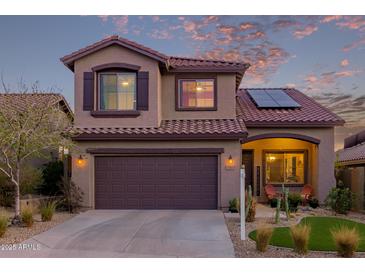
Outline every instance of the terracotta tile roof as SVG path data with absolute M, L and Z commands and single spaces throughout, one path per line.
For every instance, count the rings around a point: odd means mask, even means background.
M 97 42 L 62 57 L 60 60 L 68 66 L 73 66 L 73 62 L 78 59 L 84 56 L 113 44 L 119 44 L 132 49 L 140 51 L 142 53 L 146 54 L 159 60 L 167 60 L 169 57 L 157 51 L 137 43 L 124 38 L 120 37 L 116 35 L 112 35 Z
M 257 108 L 246 90 L 250 89 L 240 89 L 237 93 L 237 104 L 236 109 L 237 113 L 237 117 L 243 119 L 247 127 L 284 126 L 305 126 L 309 127 L 324 126 L 331 126 L 342 125 L 344 124 L 344 120 L 323 106 L 318 103 L 313 99 L 307 96 L 295 89 L 283 89 L 288 95 L 302 106 L 299 108 L 289 108 L 277 109 Z M 260 91 L 266 89 L 251 89 Z
M 191 72 L 191 69 L 206 70 L 216 69 L 221 71 L 225 69 L 231 71 L 235 69 L 239 72 L 244 72 L 249 66 L 249 64 L 245 63 L 236 62 L 232 62 L 221 60 L 205 59 L 201 59 L 181 57 L 177 57 L 171 56 L 168 61 L 170 66 L 170 70 L 178 69 L 180 71 L 183 69 L 187 69 Z
M 33 107 L 37 107 L 41 104 L 49 104 L 54 105 L 59 104 L 63 108 L 65 112 L 71 114 L 73 117 L 73 113 L 66 100 L 61 94 L 55 93 L 42 93 L 0 93 L 0 108 L 6 108 L 10 110 L 15 109 L 20 110 L 24 109 L 29 106 Z
M 337 153 L 338 157 L 338 161 L 343 164 L 358 164 L 362 163 L 365 164 L 365 142 L 362 143 L 352 147 L 343 149 L 338 151 Z
M 188 138 L 214 138 L 218 139 L 223 137 L 242 138 L 246 136 L 247 132 L 244 122 L 242 120 L 234 119 L 206 119 L 202 120 L 162 120 L 160 127 L 140 128 L 122 128 L 116 127 L 110 128 L 91 128 L 75 127 L 70 130 L 76 135 L 75 139 L 77 140 L 101 137 L 104 138 L 114 138 L 118 139 L 131 138 Z
M 114 35 L 83 48 L 65 56 L 60 59 L 66 66 L 73 70 L 74 61 L 82 57 L 101 49 L 114 44 L 118 44 L 144 54 L 161 62 L 165 65 L 166 69 L 180 70 L 187 69 L 191 70 L 208 69 L 219 71 L 225 71 L 240 72 L 243 74 L 250 64 L 242 63 L 230 62 L 221 60 L 199 59 L 179 57 L 171 57 L 152 49 L 137 43 L 121 37 Z

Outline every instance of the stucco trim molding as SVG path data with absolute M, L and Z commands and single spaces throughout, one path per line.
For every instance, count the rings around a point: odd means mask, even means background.
M 212 134 L 208 135 L 204 134 L 127 134 L 105 133 L 106 134 L 100 133 L 83 133 L 72 138 L 72 140 L 79 141 L 100 141 L 107 140 L 140 141 L 138 140 L 147 141 L 145 140 L 152 141 L 157 141 L 182 140 L 184 141 L 189 140 L 238 140 L 242 142 L 245 138 L 245 134 Z
M 89 148 L 85 151 L 88 153 L 97 155 L 104 154 L 152 154 L 150 155 L 159 154 L 195 154 L 193 155 L 202 154 L 211 154 L 215 155 L 219 154 L 224 153 L 224 148 Z
M 92 67 L 92 71 L 96 72 L 104 70 L 113 69 L 124 69 L 138 71 L 142 67 L 137 65 L 125 63 L 107 63 L 96 66 Z
M 268 133 L 266 134 L 262 134 L 251 136 L 250 136 L 243 142 L 245 143 L 257 140 L 272 138 L 288 138 L 300 140 L 309 142 L 315 144 L 320 144 L 320 139 L 304 135 L 299 134 L 287 133 Z
M 141 115 L 140 111 L 136 111 L 133 110 L 129 111 L 92 111 L 90 112 L 91 116 L 95 117 L 96 118 L 112 118 L 131 117 L 137 117 Z

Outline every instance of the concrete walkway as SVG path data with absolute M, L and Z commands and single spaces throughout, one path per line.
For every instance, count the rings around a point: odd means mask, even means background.
M 223 213 L 219 211 L 203 210 L 188 211 L 184 210 L 179 211 L 169 210 L 98 210 L 83 213 L 43 233 L 37 235 L 25 242 L 24 250 L 10 251 L 0 251 L 0 257 L 234 257 L 234 249 L 224 220 Z

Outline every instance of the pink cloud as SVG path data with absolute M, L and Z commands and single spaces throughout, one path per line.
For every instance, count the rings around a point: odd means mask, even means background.
M 318 27 L 312 24 L 311 24 L 299 29 L 297 29 L 294 31 L 293 32 L 294 37 L 298 39 L 301 39 L 312 34 L 318 30 Z
M 100 18 L 102 22 L 107 22 L 108 21 L 108 17 L 110 16 L 107 15 L 99 15 L 98 17 Z
M 340 78 L 348 78 L 357 75 L 363 71 L 357 70 L 342 70 L 340 71 L 336 71 L 324 72 L 317 75 L 313 73 L 308 74 L 304 79 L 305 85 L 304 89 L 308 91 L 317 92 L 324 90 L 332 89 L 340 82 L 338 82 Z
M 324 16 L 320 22 L 323 23 L 328 23 L 333 21 L 337 21 L 341 19 L 344 16 L 338 15 L 331 15 L 327 16 Z
M 345 19 L 344 20 L 337 22 L 336 25 L 342 28 L 346 28 L 354 30 L 360 29 L 360 28 L 365 26 L 365 17 L 363 16 L 347 16 L 343 18 Z
M 351 43 L 342 48 L 343 51 L 346 52 L 347 52 L 354 49 L 365 45 L 365 37 L 362 38 Z
M 153 39 L 157 39 L 162 40 L 171 39 L 172 37 L 172 35 L 166 30 L 157 29 L 153 29 L 149 34 L 149 36 L 153 38 Z
M 256 23 L 248 22 L 244 22 L 239 25 L 240 30 L 244 31 L 249 30 L 251 30 L 257 28 L 257 24 Z
M 343 59 L 340 63 L 341 66 L 344 67 L 348 66 L 349 64 L 349 60 L 347 59 Z
M 274 21 L 272 25 L 273 25 L 273 29 L 276 31 L 281 31 L 281 30 L 293 27 L 297 27 L 301 25 L 300 22 L 297 21 L 292 19 L 279 19 L 275 21 Z
M 127 29 L 128 21 L 128 16 L 113 16 L 112 19 L 117 31 L 121 33 L 126 34 L 128 33 L 128 27 Z

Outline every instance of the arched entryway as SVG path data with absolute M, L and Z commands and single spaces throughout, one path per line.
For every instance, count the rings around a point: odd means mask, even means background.
M 320 140 L 310 136 L 288 133 L 269 133 L 250 136 L 242 143 L 242 162 L 246 168 L 246 184 L 251 185 L 255 196 L 261 201 L 265 201 L 266 197 L 264 189 L 265 185 L 270 184 L 280 190 L 283 185 L 290 188 L 290 190 L 300 192 L 305 184 L 311 184 L 314 189 L 317 184 L 318 166 L 318 147 Z

